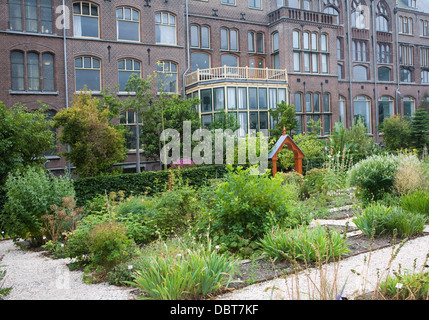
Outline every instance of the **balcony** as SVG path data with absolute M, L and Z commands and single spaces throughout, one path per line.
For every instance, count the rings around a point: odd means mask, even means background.
M 334 25 L 338 25 L 338 16 L 330 14 L 318 12 L 314 11 L 304 10 L 293 8 L 282 7 L 268 14 L 270 24 L 271 23 L 275 22 L 283 18 L 285 18 L 310 22 L 327 24 Z
M 265 81 L 288 82 L 286 69 L 251 68 L 247 67 L 234 67 L 224 66 L 222 67 L 203 69 L 199 69 L 185 76 L 185 87 L 189 87 L 198 83 L 213 82 L 229 80 L 238 81 L 255 81 L 260 82 Z

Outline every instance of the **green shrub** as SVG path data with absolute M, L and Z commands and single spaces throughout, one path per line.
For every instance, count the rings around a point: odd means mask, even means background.
M 390 276 L 384 281 L 380 283 L 380 292 L 385 299 L 390 300 L 428 300 L 429 286 L 429 272 L 424 272 L 422 273 L 418 273 L 406 274 L 396 273 L 395 276 Z
M 48 213 L 52 213 L 51 205 L 55 205 L 60 206 L 64 197 L 75 195 L 71 179 L 67 176 L 55 177 L 51 173 L 40 167 L 29 167 L 23 170 L 18 170 L 14 174 L 10 174 L 6 182 L 7 194 L 7 202 L 4 208 L 5 214 L 1 215 L 2 223 L 7 233 L 15 238 L 29 238 L 36 245 L 41 244 L 42 236 L 42 224 L 41 217 Z
M 281 177 L 273 178 L 267 174 L 263 175 L 257 175 L 251 174 L 249 169 L 245 170 L 238 168 L 237 171 L 228 173 L 224 181 L 217 189 L 213 199 L 213 204 L 210 210 L 206 213 L 205 218 L 210 228 L 210 234 L 215 243 L 224 243 L 232 250 L 237 250 L 248 245 L 269 230 L 274 225 L 280 225 L 287 226 L 294 225 L 300 220 L 299 217 L 292 217 L 292 212 L 290 208 L 291 193 L 287 189 L 283 187 Z M 199 228 L 203 230 L 207 230 L 207 225 Z
M 105 270 L 109 270 L 121 262 L 130 258 L 133 253 L 133 240 L 128 237 L 126 231 L 126 225 L 112 221 L 98 224 L 89 232 L 88 239 L 88 245 L 89 251 L 92 256 L 93 263 L 104 268 Z
M 407 237 L 423 233 L 424 226 L 427 219 L 422 215 L 408 212 L 399 207 L 388 207 L 379 203 L 375 203 L 368 206 L 362 213 L 357 215 L 353 220 L 357 228 L 370 237 L 386 234 L 392 235 L 396 234 L 402 237 Z
M 303 195 L 308 198 L 309 197 L 313 194 L 321 193 L 323 191 L 324 181 L 324 174 L 323 169 L 319 169 L 315 168 L 313 169 L 312 169 L 306 173 L 303 179 L 301 190 Z
M 335 257 L 339 257 L 349 251 L 348 246 L 343 236 L 337 232 L 328 230 L 325 227 L 319 226 L 314 228 L 302 227 L 295 229 L 286 230 L 282 228 L 276 228 L 267 234 L 258 242 L 262 250 L 270 256 L 282 260 L 299 260 L 308 263 L 325 261 Z
M 143 299 L 166 300 L 193 299 L 215 293 L 228 285 L 231 280 L 236 262 L 230 255 L 219 253 L 217 249 L 213 248 L 209 242 L 207 245 L 202 245 L 197 248 L 182 249 L 179 253 L 176 246 L 172 251 L 169 245 L 165 244 L 163 252 L 155 251 L 155 254 L 149 252 L 147 257 L 143 252 L 141 262 L 139 265 L 140 269 L 135 273 L 133 282 L 125 282 L 140 289 L 146 295 L 141 297 Z
M 418 213 L 424 215 L 429 218 L 429 192 L 422 190 L 417 190 L 400 197 L 400 204 L 403 209 L 410 212 L 414 213 Z
M 365 203 L 382 199 L 385 193 L 389 193 L 393 191 L 394 175 L 397 169 L 399 161 L 399 157 L 388 154 L 386 155 L 373 155 L 359 162 L 352 167 L 349 172 L 349 184 L 357 187 L 357 196 Z

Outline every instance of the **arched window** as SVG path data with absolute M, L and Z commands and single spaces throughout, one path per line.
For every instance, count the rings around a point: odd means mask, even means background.
M 353 0 L 352 4 L 351 19 L 351 23 L 353 28 L 363 29 L 367 29 L 368 28 L 368 24 L 367 17 L 369 13 L 367 12 L 367 8 L 365 2 L 362 0 Z
M 416 103 L 415 105 L 415 99 L 412 97 L 404 97 L 403 100 L 403 112 L 404 116 L 411 117 L 414 115 Z
M 370 132 L 371 127 L 370 126 L 370 107 L 371 103 L 370 99 L 366 96 L 356 96 L 353 101 L 354 117 L 354 121 L 357 121 L 360 117 L 363 121 L 367 129 L 367 132 Z
M 393 99 L 389 96 L 382 96 L 384 97 L 379 98 L 378 103 L 379 118 L 378 120 L 380 125 L 384 120 L 384 119 L 389 118 L 393 115 Z
M 99 38 L 99 7 L 95 4 L 88 2 L 83 2 L 73 2 L 73 26 L 74 36 L 79 37 L 86 37 Z
M 100 60 L 94 57 L 86 56 L 75 58 L 75 90 L 79 91 L 83 90 L 86 86 L 87 90 L 94 91 L 98 92 L 101 91 L 101 65 Z
M 157 70 L 158 92 L 177 93 L 178 72 L 176 63 L 169 61 L 159 61 L 157 64 Z
M 391 81 L 391 69 L 386 67 L 379 67 L 378 70 L 378 80 L 381 81 Z
M 353 67 L 353 80 L 360 81 L 364 81 L 368 80 L 368 72 L 367 67 L 359 65 Z
M 263 53 L 264 51 L 264 34 L 261 32 L 248 31 L 248 51 L 251 52 Z
M 116 10 L 117 30 L 117 39 L 120 40 L 136 41 L 140 41 L 140 22 L 139 13 L 137 10 L 127 7 L 121 7 Z
M 191 25 L 191 47 L 196 48 L 208 49 L 210 46 L 210 30 L 208 26 Z
M 161 44 L 165 44 L 176 45 L 176 16 L 170 13 L 166 12 L 159 12 L 155 14 L 155 23 L 156 43 Z
M 238 57 L 233 55 L 225 54 L 221 56 L 221 65 L 224 66 L 234 67 L 238 67 Z
M 24 53 L 19 51 L 12 51 L 11 54 L 11 62 L 12 86 L 12 90 L 17 91 L 24 91 L 25 89 L 25 74 L 24 57 Z
M 389 8 L 387 4 L 384 0 L 382 0 L 377 4 L 376 13 L 376 30 L 378 31 L 385 32 L 389 32 L 390 28 L 389 26 L 390 14 Z

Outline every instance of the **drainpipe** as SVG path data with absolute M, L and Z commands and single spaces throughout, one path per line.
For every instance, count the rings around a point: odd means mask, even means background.
M 400 55 L 399 50 L 399 37 L 398 28 L 399 24 L 398 23 L 397 8 L 395 7 L 393 11 L 394 12 L 395 22 L 396 27 L 395 28 L 395 34 L 396 54 L 396 64 L 397 80 L 397 84 L 395 104 L 395 111 L 398 115 L 399 111 L 399 102 L 398 100 L 399 96 L 400 76 L 399 56 Z
M 185 9 L 186 29 L 186 39 L 187 59 L 187 68 L 184 73 L 182 77 L 183 96 L 184 100 L 186 96 L 185 83 L 185 77 L 188 72 L 190 68 L 190 55 L 189 36 L 189 19 L 188 4 L 188 0 L 186 0 L 185 3 Z
M 372 38 L 373 54 L 373 58 L 374 64 L 373 62 L 374 70 L 374 94 L 375 116 L 375 128 L 376 140 L 377 146 L 379 143 L 379 127 L 378 100 L 377 79 L 378 81 L 377 74 L 377 63 L 376 36 L 375 19 L 374 0 L 371 0 L 371 7 L 372 29 Z
M 68 25 L 70 22 L 65 20 L 70 18 L 65 16 L 66 11 L 65 0 L 62 0 L 63 12 L 64 17 L 63 30 L 63 44 L 64 64 L 65 84 L 65 97 L 66 109 L 70 108 L 69 107 L 69 103 L 68 82 L 67 61 L 67 53 L 66 32 L 66 24 Z M 71 165 L 69 160 L 67 165 L 69 174 L 71 175 Z M 67 145 L 67 149 L 69 153 L 70 151 L 70 145 Z
M 352 78 L 352 61 L 351 38 L 350 14 L 349 11 L 349 1 L 345 0 L 345 4 L 347 21 L 347 38 L 348 52 L 348 56 L 349 82 L 349 86 L 350 108 L 350 121 L 351 119 L 350 127 L 354 126 L 353 125 L 353 117 L 354 113 L 353 106 L 353 99 Z

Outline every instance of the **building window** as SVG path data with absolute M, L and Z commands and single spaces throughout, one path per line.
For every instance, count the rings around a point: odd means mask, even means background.
M 378 103 L 379 118 L 378 120 L 380 125 L 384 120 L 384 119 L 389 118 L 393 115 L 393 100 L 392 98 L 387 96 L 382 96 L 384 97 L 379 98 Z
M 338 79 L 344 79 L 344 73 L 343 66 L 342 64 L 338 64 L 337 67 Z
M 273 63 L 273 68 L 276 69 L 280 69 L 280 58 L 279 53 L 277 53 L 272 55 Z
M 75 90 L 78 91 L 84 90 L 85 86 L 88 91 L 94 91 L 98 92 L 101 91 L 101 64 L 99 59 L 93 57 L 86 56 L 82 57 L 75 58 Z
M 116 9 L 117 29 L 117 39 L 120 40 L 136 41 L 140 41 L 140 25 L 139 12 L 134 9 L 126 7 Z
M 404 97 L 403 100 L 403 110 L 404 116 L 411 117 L 413 117 L 415 110 L 415 99 L 411 97 Z
M 338 9 L 332 6 L 327 6 L 329 7 L 325 7 L 323 11 L 325 13 L 330 14 L 335 16 L 333 20 L 333 23 L 337 25 L 340 23 L 339 14 L 339 13 Z M 338 3 L 339 2 L 335 1 L 336 5 L 338 5 Z M 332 2 L 334 2 L 333 0 Z M 326 1 L 325 2 L 326 4 Z
M 381 81 L 391 81 L 391 69 L 386 67 L 381 67 L 379 68 L 378 69 L 378 80 Z
M 389 23 L 390 11 L 387 4 L 384 0 L 382 0 L 377 4 L 376 15 L 377 15 L 376 20 L 376 30 L 382 32 L 389 32 Z
M 369 60 L 366 59 L 368 58 L 367 49 L 367 42 L 363 40 L 353 40 L 352 45 L 352 49 L 353 61 L 360 61 L 364 62 Z
M 119 91 L 121 92 L 125 92 L 126 90 L 126 85 L 130 76 L 133 74 L 138 74 L 136 75 L 141 76 L 141 64 L 138 60 L 132 59 L 122 59 L 118 61 L 118 75 Z
M 421 82 L 424 83 L 429 83 L 429 71 L 426 70 L 422 70 L 421 73 Z
M 294 30 L 292 34 L 293 40 L 293 49 L 300 49 L 300 32 L 296 30 Z
M 340 96 L 339 101 L 339 120 L 345 127 L 346 123 L 346 116 L 345 112 L 346 108 L 346 99 L 344 97 Z
M 363 66 L 354 66 L 353 69 L 353 80 L 360 81 L 364 81 L 368 80 L 368 72 L 367 67 Z
M 94 4 L 87 2 L 77 2 L 73 4 L 73 24 L 74 36 L 79 37 L 86 37 L 99 38 L 99 13 L 98 6 Z
M 429 48 L 421 48 L 420 57 L 420 63 L 421 67 L 429 67 Z
M 156 43 L 160 44 L 164 44 L 175 45 L 176 43 L 176 16 L 167 12 L 160 12 L 155 14 L 155 23 Z
M 234 29 L 221 28 L 220 32 L 221 34 L 221 49 L 223 50 L 236 51 L 238 50 L 238 31 Z
M 336 45 L 337 43 L 337 59 L 339 60 L 343 60 L 344 58 L 342 42 L 342 39 L 341 38 L 337 38 Z
M 52 0 L 9 0 L 9 29 L 15 31 L 23 31 L 39 33 L 52 33 Z M 22 4 L 24 4 L 24 16 L 22 9 Z
M 191 54 L 192 71 L 196 71 L 198 69 L 209 69 L 210 67 L 210 57 L 208 54 L 200 52 L 195 52 Z
M 351 23 L 353 28 L 362 29 L 366 29 L 368 28 L 368 24 L 366 18 L 366 14 L 364 10 L 366 7 L 364 3 L 363 3 L 359 0 L 353 0 L 352 3 Z
M 193 25 L 191 25 L 191 47 L 195 48 L 208 49 L 210 46 L 210 34 L 209 27 L 205 26 Z
M 142 130 L 141 128 L 142 122 L 140 118 L 137 114 L 137 113 L 131 110 L 129 110 L 129 111 L 121 113 L 120 120 L 120 124 L 124 125 L 127 130 L 128 130 L 130 134 L 126 136 L 126 145 L 127 149 L 134 150 L 135 152 L 136 148 L 136 144 L 137 142 L 136 140 L 137 136 L 136 132 L 137 126 L 138 123 L 140 137 L 141 136 Z
M 157 63 L 157 72 L 158 90 L 159 92 L 176 93 L 177 91 L 177 79 L 178 75 L 177 64 L 173 62 L 167 61 L 161 61 Z
M 400 45 L 399 52 L 399 60 L 401 65 L 413 66 L 413 48 L 412 46 L 404 45 Z
M 413 19 L 410 17 L 400 16 L 399 19 L 400 24 L 399 27 L 399 32 L 403 34 L 407 34 L 412 35 L 413 33 Z
M 420 30 L 420 35 L 426 37 L 428 37 L 429 35 L 429 21 L 427 20 L 420 20 L 421 29 Z
M 277 52 L 279 49 L 279 34 L 280 33 L 276 32 L 272 34 L 272 50 L 273 52 Z
M 408 69 L 401 68 L 400 71 L 400 82 L 412 82 L 412 71 Z
M 298 112 L 302 112 L 302 94 L 300 93 L 295 93 L 294 97 L 295 103 L 295 111 Z
M 360 118 L 362 119 L 367 129 L 367 132 L 370 132 L 371 127 L 370 126 L 370 99 L 366 96 L 358 96 L 354 99 L 353 104 L 354 108 L 354 121 L 356 121 Z
M 222 0 L 221 2 L 222 4 L 235 5 L 235 0 Z
M 261 0 L 249 0 L 249 8 L 256 9 L 261 9 Z
M 377 46 L 377 62 L 380 63 L 390 63 L 391 61 L 391 53 L 390 44 L 384 43 L 378 43 Z
M 11 75 L 12 85 L 11 89 L 15 91 L 38 91 L 51 92 L 55 90 L 54 73 L 54 58 L 53 54 L 47 53 L 41 54 L 34 52 L 28 52 L 26 53 L 18 51 L 11 51 Z
M 221 65 L 224 66 L 234 67 L 238 67 L 238 57 L 231 55 L 225 54 L 221 56 Z
M 251 52 L 263 53 L 264 51 L 264 36 L 262 32 L 258 32 L 250 31 L 248 33 L 248 51 Z

